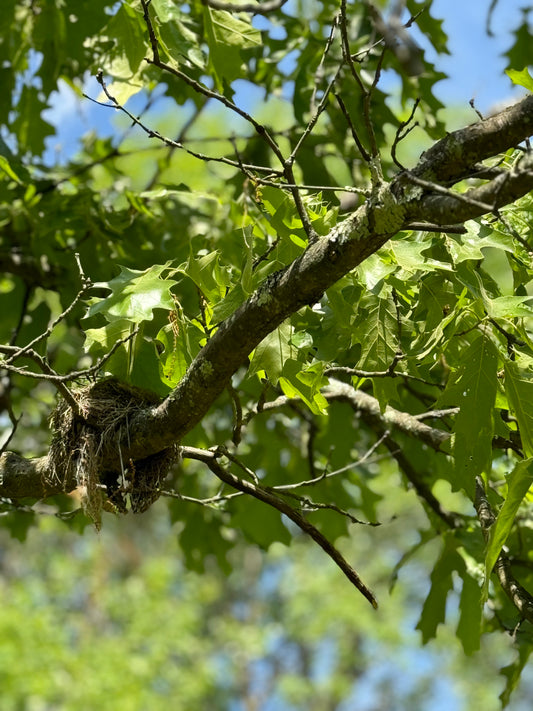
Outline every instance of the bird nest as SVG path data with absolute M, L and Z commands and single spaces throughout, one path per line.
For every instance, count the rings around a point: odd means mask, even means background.
M 129 508 L 135 513 L 146 511 L 160 495 L 161 485 L 170 468 L 179 456 L 179 448 L 175 445 L 143 459 L 124 460 L 120 446 L 128 432 L 131 419 L 140 411 L 158 403 L 159 399 L 152 393 L 124 384 L 112 377 L 73 391 L 80 412 L 76 415 L 67 401 L 60 400 L 51 417 L 52 438 L 50 456 L 55 480 L 67 488 L 75 482 L 85 511 L 99 529 L 102 509 L 125 513 Z M 118 465 L 109 466 L 109 461 L 119 461 Z M 110 453 L 116 453 L 116 457 L 110 457 Z

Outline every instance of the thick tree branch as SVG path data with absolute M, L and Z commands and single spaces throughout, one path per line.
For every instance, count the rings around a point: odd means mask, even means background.
M 202 0 L 202 3 L 213 9 L 231 12 L 247 12 L 255 15 L 260 14 L 266 15 L 280 9 L 288 0 L 266 0 L 262 2 L 252 3 L 227 2 L 223 0 Z
M 414 203 L 412 208 L 412 219 L 425 219 L 440 224 L 451 222 L 459 223 L 480 216 L 488 211 L 483 206 L 490 206 L 494 212 L 503 206 L 511 203 L 533 189 L 533 154 L 527 153 L 515 168 L 499 175 L 488 183 L 460 194 L 456 197 L 450 194 L 444 195 L 433 193 L 423 196 Z
M 453 132 L 436 143 L 422 155 L 418 165 L 411 171 L 415 175 L 423 179 L 442 184 L 459 181 L 470 174 L 472 167 L 484 160 L 495 156 L 517 146 L 533 134 L 533 94 L 489 118 Z
M 420 215 L 414 206 L 418 202 L 403 194 L 408 193 L 407 176 L 401 175 L 391 184 L 383 184 L 381 189 L 345 220 L 337 225 L 327 237 L 321 238 L 285 269 L 269 276 L 254 294 L 222 324 L 197 357 L 176 389 L 160 406 L 139 414 L 130 431 L 132 456 L 156 451 L 179 439 L 200 421 L 233 374 L 265 336 L 301 307 L 318 301 L 326 289 L 376 251 L 392 236 Z M 473 165 L 494 154 L 513 147 L 533 132 L 533 97 L 528 97 L 518 104 L 487 120 L 448 135 L 427 152 L 412 173 L 426 179 L 439 175 L 447 178 L 460 176 Z M 517 169 L 496 178 L 476 194 L 481 201 L 498 207 L 527 193 L 533 185 L 532 172 L 528 169 L 522 170 L 519 164 Z M 446 196 L 439 196 L 427 205 L 428 219 L 434 222 L 455 223 L 480 215 L 479 205 L 466 203 L 457 204 Z M 438 199 L 446 205 L 446 209 L 437 208 Z
M 406 174 L 400 174 L 391 184 L 383 183 L 366 202 L 339 224 L 325 237 L 320 238 L 289 266 L 269 276 L 251 297 L 221 324 L 195 359 L 176 388 L 160 405 L 147 408 L 134 417 L 119 444 L 123 457 L 139 459 L 160 451 L 178 441 L 198 423 L 254 348 L 289 316 L 304 306 L 316 303 L 328 288 L 374 253 L 391 237 L 421 215 L 417 204 L 425 202 L 424 220 L 452 224 L 480 215 L 479 205 L 456 201 L 448 196 L 420 195 L 412 197 L 413 186 Z M 485 158 L 514 147 L 533 133 L 533 96 L 493 117 L 448 135 L 423 155 L 421 161 L 411 172 L 422 179 L 446 181 L 459 178 L 473 166 Z M 532 173 L 527 155 L 514 169 L 470 192 L 480 201 L 498 207 L 527 193 L 533 186 Z M 105 453 L 110 465 L 118 460 L 117 442 Z
M 0 455 L 0 493 L 2 497 L 17 499 L 28 497 L 38 499 L 73 490 L 76 486 L 76 481 L 64 482 L 56 481 L 49 456 L 27 459 L 9 451 Z

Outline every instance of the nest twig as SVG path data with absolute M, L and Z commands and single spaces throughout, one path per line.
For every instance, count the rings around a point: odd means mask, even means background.
M 137 513 L 147 510 L 160 494 L 160 487 L 170 468 L 179 456 L 179 447 L 173 446 L 141 460 L 124 460 L 118 443 L 126 430 L 133 415 L 143 409 L 160 402 L 155 394 L 125 384 L 114 378 L 109 378 L 73 392 L 78 404 L 81 417 L 76 417 L 68 403 L 61 400 L 52 414 L 51 423 L 53 434 L 50 451 L 55 479 L 62 483 L 75 482 L 80 492 L 83 508 L 99 529 L 102 509 L 123 512 L 128 511 L 128 499 L 132 512 Z M 119 470 L 110 470 L 103 455 L 113 447 L 118 448 Z

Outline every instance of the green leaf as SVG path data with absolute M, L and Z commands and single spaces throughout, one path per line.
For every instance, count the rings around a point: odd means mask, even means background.
M 205 34 L 209 48 L 209 60 L 212 71 L 217 81 L 220 92 L 233 81 L 240 76 L 242 63 L 241 50 L 253 48 L 262 45 L 261 33 L 248 22 L 241 19 L 224 10 L 216 10 L 205 6 L 204 11 Z
M 493 412 L 497 389 L 497 374 L 498 352 L 490 337 L 484 334 L 478 336 L 461 357 L 461 365 L 444 397 L 446 401 L 461 408 L 454 422 L 454 439 L 453 446 L 454 464 L 453 477 L 451 482 L 453 491 L 464 487 L 468 492 L 473 493 L 475 475 L 490 471 L 492 462 Z
M 45 147 L 45 139 L 54 134 L 54 128 L 42 118 L 42 111 L 48 107 L 41 99 L 41 94 L 34 86 L 23 86 L 20 96 L 15 108 L 16 116 L 10 127 L 17 135 L 18 148 L 22 154 L 27 151 L 37 155 L 41 154 Z
M 248 540 L 267 550 L 272 543 L 279 542 L 289 546 L 291 539 L 291 534 L 283 523 L 281 514 L 269 505 L 250 497 L 239 497 L 232 500 L 228 506 L 232 513 L 232 526 L 241 531 Z
M 533 310 L 530 306 L 526 306 L 525 302 L 531 301 L 533 297 L 529 296 L 503 296 L 492 299 L 485 299 L 484 301 L 488 315 L 494 318 L 533 317 Z
M 261 32 L 251 24 L 250 20 L 245 20 L 241 17 L 237 17 L 225 10 L 214 10 L 207 7 L 208 13 L 207 21 L 209 24 L 209 30 L 216 42 L 223 46 L 232 46 L 241 49 L 247 49 L 256 47 L 262 44 Z
M 212 323 L 217 324 L 229 317 L 246 299 L 246 294 L 245 294 L 241 283 L 239 283 L 220 301 L 213 307 L 211 317 Z
M 246 296 L 250 295 L 254 289 L 253 272 L 253 240 L 252 236 L 253 228 L 250 224 L 242 230 L 245 249 L 245 259 L 241 275 L 241 282 L 243 291 Z
M 194 282 L 203 295 L 207 300 L 209 304 L 216 304 L 226 295 L 226 291 L 230 284 L 230 280 L 227 270 L 220 266 L 219 261 L 219 252 L 213 251 L 199 258 L 193 253 L 192 243 L 190 249 L 189 258 L 185 266 L 178 267 L 177 271 L 186 275 Z
M 505 688 L 500 697 L 502 704 L 502 708 L 507 708 L 513 691 L 518 687 L 521 677 L 522 672 L 526 665 L 533 650 L 533 645 L 529 642 L 521 642 L 519 636 L 518 649 L 518 653 L 516 659 L 510 664 L 501 669 L 501 673 L 507 680 Z
M 273 384 L 277 383 L 280 377 L 286 362 L 295 352 L 294 348 L 291 344 L 292 329 L 290 325 L 285 322 L 262 340 L 255 350 L 247 373 L 250 377 L 256 374 L 260 371 L 264 371 Z
M 37 523 L 36 518 L 36 514 L 32 511 L 25 510 L 8 514 L 2 524 L 7 527 L 12 538 L 16 539 L 22 543 L 26 541 L 30 529 Z
M 180 522 L 184 525 L 179 534 L 179 541 L 187 568 L 201 574 L 205 573 L 205 566 L 208 556 L 214 555 L 221 569 L 227 574 L 231 571 L 231 566 L 227 559 L 227 553 L 234 545 L 222 532 L 222 514 L 199 507 L 195 504 L 189 504 L 179 500 L 169 507 L 171 512 L 171 518 L 173 522 Z
M 381 254 L 377 253 L 369 256 L 357 269 L 358 274 L 361 280 L 369 291 L 374 291 L 383 280 L 390 274 L 397 270 L 397 265 L 391 262 L 384 261 Z
M 510 406 L 518 421 L 522 445 L 525 455 L 529 458 L 533 457 L 533 373 L 521 369 L 516 361 L 508 361 L 504 363 L 505 379 L 504 385 L 506 394 L 508 398 Z
M 397 335 L 398 327 L 394 303 L 391 299 L 376 297 L 372 295 L 361 301 L 359 308 L 359 316 L 356 322 L 356 330 L 354 334 L 354 341 L 361 343 L 361 356 L 357 367 L 367 370 L 380 370 L 385 369 L 391 364 L 398 349 L 398 342 Z
M 531 76 L 527 67 L 526 67 L 520 71 L 512 69 L 505 70 L 505 72 L 509 77 L 513 83 L 513 84 L 525 87 L 528 91 L 533 92 L 533 78 Z
M 398 329 L 394 302 L 390 299 L 371 295 L 359 303 L 359 316 L 356 321 L 356 328 L 353 334 L 353 341 L 361 343 L 361 356 L 357 366 L 365 371 L 385 370 L 391 365 L 399 347 L 397 335 Z M 374 393 L 379 401 L 382 410 L 397 393 L 397 384 L 393 379 L 385 378 L 374 378 Z
M 130 321 L 123 319 L 110 322 L 99 328 L 90 328 L 85 330 L 85 350 L 96 355 L 102 355 L 110 350 L 115 345 L 117 341 L 126 337 L 132 332 L 132 326 Z
M 100 313 L 109 321 L 124 319 L 136 324 L 153 319 L 153 311 L 157 308 L 172 310 L 174 305 L 170 290 L 177 283 L 173 280 L 161 278 L 162 273 L 168 269 L 168 265 L 155 265 L 143 271 L 134 270 L 121 266 L 121 273 L 109 282 L 99 282 L 94 286 L 109 289 L 112 293 L 106 298 L 93 298 L 90 302 L 87 318 Z
M 106 65 L 105 70 L 113 76 L 125 79 L 135 76 L 146 54 L 145 28 L 140 4 L 134 2 L 130 5 L 123 3 L 112 17 L 106 28 L 107 36 L 115 40 L 112 52 L 119 61 L 112 63 L 111 68 Z M 123 73 L 117 73 L 117 67 L 128 67 Z
M 278 236 L 289 237 L 296 232 L 302 232 L 302 226 L 301 219 L 290 196 L 277 188 L 270 186 L 265 186 L 261 192 L 261 200 L 265 215 Z
M 488 594 L 488 586 L 491 573 L 510 532 L 520 505 L 533 483 L 533 459 L 530 458 L 517 463 L 513 471 L 506 477 L 507 483 L 507 496 L 495 522 L 490 529 L 485 561 L 485 582 L 483 592 L 485 601 Z
M 515 251 L 515 247 L 513 239 L 510 235 L 500 232 L 492 227 L 488 227 L 473 221 L 465 222 L 466 234 L 447 234 L 445 238 L 446 247 L 456 265 L 464 261 L 473 260 L 477 261 L 483 259 L 484 255 L 482 249 L 491 247 L 513 253 Z
M 284 394 L 290 398 L 300 398 L 314 414 L 325 414 L 328 405 L 327 401 L 320 392 L 320 387 L 326 384 L 327 380 L 322 377 L 322 372 L 308 370 L 302 371 L 302 363 L 290 358 L 285 363 L 282 371 L 283 375 L 279 379 L 279 384 Z
M 422 632 L 422 641 L 424 645 L 436 636 L 437 629 L 440 624 L 445 622 L 446 606 L 446 601 L 448 594 L 453 588 L 453 580 L 452 573 L 462 564 L 462 560 L 456 551 L 455 542 L 452 536 L 446 536 L 443 549 L 431 573 L 431 586 L 430 591 L 424 603 L 420 619 L 416 627 Z
M 164 349 L 159 356 L 159 371 L 162 382 L 171 387 L 175 387 L 182 378 L 193 359 L 200 349 L 200 341 L 203 337 L 203 333 L 195 327 L 181 314 L 171 325 L 164 326 L 156 336 L 156 340 L 162 344 Z
M 406 271 L 410 272 L 419 271 L 434 271 L 434 269 L 443 269 L 447 271 L 452 271 L 453 265 L 427 257 L 422 256 L 422 252 L 428 250 L 431 245 L 426 242 L 417 242 L 412 239 L 405 238 L 392 240 L 390 246 L 390 250 L 399 266 Z
M 481 593 L 480 586 L 477 580 L 465 571 L 462 575 L 462 588 L 459 605 L 460 613 L 459 619 L 456 631 L 458 637 L 463 647 L 465 654 L 470 655 L 479 650 L 480 644 L 481 627 L 483 607 L 481 601 Z
M 4 156 L 0 155 L 0 170 L 5 172 L 7 176 L 19 184 L 23 184 L 23 182 L 19 176 L 12 167 L 9 161 Z

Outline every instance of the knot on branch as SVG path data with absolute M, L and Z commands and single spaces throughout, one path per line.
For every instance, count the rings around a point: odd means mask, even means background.
M 50 450 L 51 470 L 55 485 L 75 481 L 81 495 L 82 505 L 96 527 L 100 527 L 102 509 L 125 513 L 128 509 L 128 496 L 132 512 L 139 513 L 147 510 L 160 494 L 160 486 L 171 466 L 179 457 L 179 448 L 174 445 L 143 459 L 125 459 L 120 448 L 120 441 L 128 431 L 129 422 L 134 415 L 147 407 L 158 404 L 159 399 L 155 394 L 122 383 L 113 377 L 73 392 L 78 405 L 80 416 L 76 415 L 66 401 L 60 400 L 51 417 L 53 435 Z M 118 466 L 112 463 L 118 460 Z

